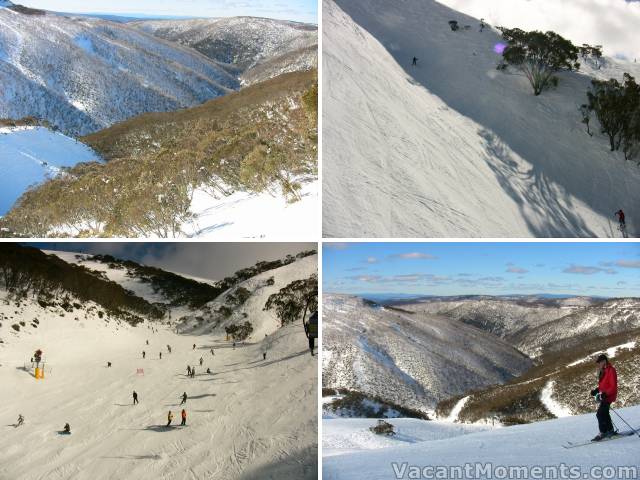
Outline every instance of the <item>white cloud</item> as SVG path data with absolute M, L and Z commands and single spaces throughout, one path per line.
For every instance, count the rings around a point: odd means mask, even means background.
M 627 2 L 623 0 L 447 0 L 437 0 L 449 7 L 480 19 L 484 18 L 486 22 L 494 26 L 517 27 L 526 30 L 553 30 L 569 39 L 576 44 L 603 44 L 605 55 L 612 56 L 622 55 L 632 60 L 640 56 L 640 2 Z

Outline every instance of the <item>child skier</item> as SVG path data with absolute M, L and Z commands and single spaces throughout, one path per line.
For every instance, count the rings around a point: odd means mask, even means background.
M 186 422 L 187 414 L 185 409 L 182 409 L 181 414 L 181 426 L 186 426 Z
M 169 411 L 167 416 L 168 422 L 166 426 L 167 427 L 169 427 L 171 424 L 173 419 L 173 415 L 171 411 Z

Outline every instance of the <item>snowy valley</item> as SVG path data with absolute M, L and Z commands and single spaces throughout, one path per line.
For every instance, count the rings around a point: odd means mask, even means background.
M 589 393 L 596 383 L 594 358 L 605 352 L 618 370 L 619 396 L 614 408 L 636 429 L 640 424 L 639 410 L 640 298 L 606 299 L 588 297 L 494 296 L 423 297 L 378 303 L 349 295 L 325 294 L 323 304 L 323 471 L 326 478 L 415 478 L 407 471 L 400 477 L 391 467 L 392 462 L 416 466 L 459 466 L 467 462 L 505 466 L 522 466 L 573 464 L 592 478 L 589 467 L 600 465 L 633 465 L 639 438 L 630 436 L 599 447 L 592 445 L 566 450 L 568 442 L 589 441 L 595 431 L 595 404 Z M 379 436 L 370 430 L 381 417 L 391 424 L 396 434 Z M 612 413 L 615 424 L 622 431 L 629 427 Z M 486 474 L 471 478 L 492 478 Z
M 317 230 L 312 213 L 317 212 L 317 27 L 313 25 L 248 17 L 216 19 L 129 22 L 31 9 L 9 3 L 0 6 L 0 110 L 0 164 L 10 166 L 0 185 L 3 195 L 0 207 L 2 237 L 134 237 L 281 238 L 284 231 L 301 240 Z M 127 222 L 115 220 L 126 210 Z
M 317 361 L 310 354 L 301 320 L 282 325 L 274 309 L 264 310 L 267 299 L 295 281 L 315 278 L 318 257 L 311 251 L 280 260 L 260 262 L 224 279 L 196 279 L 104 255 L 92 255 L 38 250 L 9 244 L 0 250 L 2 286 L 0 293 L 0 384 L 11 385 L 11 394 L 0 408 L 4 432 L 0 444 L 0 478 L 24 479 L 199 478 L 317 478 Z M 186 426 L 165 426 L 169 409 L 179 419 L 182 407 L 188 412 Z M 41 348 L 44 379 L 34 379 L 33 352 Z M 246 321 L 252 326 L 239 337 L 224 332 Z M 59 434 L 65 422 L 71 425 L 71 436 Z M 195 367 L 195 376 L 186 376 L 186 365 Z M 183 391 L 189 394 L 185 406 L 179 405 Z M 17 414 L 24 415 L 24 425 L 16 426 Z M 138 393 L 139 405 L 132 404 L 132 391 Z

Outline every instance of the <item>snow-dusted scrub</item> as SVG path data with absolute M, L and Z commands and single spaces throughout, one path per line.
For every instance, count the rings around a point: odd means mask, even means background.
M 462 408 L 458 417 L 461 421 L 474 422 L 495 418 L 504 424 L 516 424 L 544 420 L 557 416 L 559 412 L 575 414 L 594 412 L 597 407 L 589 392 L 597 385 L 597 376 L 595 360 L 599 353 L 606 351 L 618 372 L 619 394 L 614 408 L 640 404 L 639 375 L 637 367 L 640 356 L 637 340 L 640 339 L 640 329 L 636 328 L 608 336 L 600 336 L 596 334 L 589 338 L 583 338 L 581 343 L 575 346 L 567 346 L 561 350 L 544 354 L 537 360 L 537 364 L 523 375 L 503 385 L 470 392 L 469 399 Z M 462 396 L 456 396 L 439 403 L 436 410 L 439 417 L 446 416 Z
M 303 183 L 315 181 L 317 173 L 317 93 L 315 72 L 287 74 L 188 110 L 143 115 L 83 139 L 108 160 L 106 164 L 90 163 L 67 170 L 65 174 L 26 192 L 2 221 L 5 234 L 32 237 L 71 236 L 184 237 L 184 229 L 194 218 L 192 207 L 194 191 L 208 191 L 214 200 L 239 192 L 271 192 L 291 202 L 298 201 Z
M 66 16 L 52 13 L 35 14 L 13 8 L 0 8 L 0 85 L 0 118 L 20 118 L 31 115 L 47 120 L 53 125 L 70 134 L 87 134 L 139 114 L 152 111 L 169 111 L 196 105 L 239 88 L 239 80 L 222 65 L 206 58 L 193 50 L 163 40 L 126 25 L 95 18 Z
M 317 27 L 313 25 L 272 19 L 250 17 L 181 20 L 154 20 L 135 22 L 129 24 L 158 37 L 191 47 L 213 60 L 233 66 L 238 72 L 242 85 L 246 86 L 275 77 L 284 73 L 310 70 L 317 67 L 318 48 Z

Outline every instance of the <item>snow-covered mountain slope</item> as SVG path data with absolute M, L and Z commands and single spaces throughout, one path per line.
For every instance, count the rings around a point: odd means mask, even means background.
M 70 169 L 69 175 L 57 177 L 26 192 L 1 221 L 6 236 L 39 238 L 68 236 L 91 237 L 158 238 L 196 236 L 223 239 L 243 237 L 281 239 L 288 232 L 287 240 L 306 239 L 316 230 L 317 176 L 317 74 L 316 70 L 286 74 L 188 109 L 140 115 L 83 138 L 107 162 Z
M 437 315 L 413 314 L 367 305 L 362 299 L 340 295 L 323 295 L 323 387 L 332 388 L 341 387 L 374 395 L 397 404 L 425 411 L 434 407 L 437 401 L 483 386 L 504 382 L 523 373 L 532 365 L 529 359 L 502 340 L 486 332 L 458 321 Z
M 0 180 L 0 215 L 5 214 L 29 186 L 39 183 L 48 178 L 58 175 L 61 167 L 70 167 L 82 162 L 99 161 L 100 157 L 89 147 L 58 132 L 54 132 L 44 127 L 6 127 L 0 128 L 0 169 L 2 173 Z
M 331 434 L 323 445 L 331 455 L 323 455 L 323 477 L 330 480 L 367 478 L 372 480 L 398 478 L 416 478 L 416 471 L 410 472 L 410 465 L 419 469 L 430 466 L 452 466 L 464 469 L 465 464 L 486 466 L 491 465 L 491 475 L 479 473 L 472 478 L 497 478 L 501 471 L 496 467 L 554 467 L 556 475 L 560 475 L 560 465 L 570 466 L 576 469 L 578 478 L 601 478 L 603 466 L 637 468 L 637 450 L 640 439 L 635 436 L 598 444 L 571 449 L 561 447 L 566 442 L 588 440 L 597 433 L 597 424 L 594 414 L 589 414 L 526 425 L 494 429 L 446 438 L 435 433 L 443 428 L 439 422 L 422 422 L 418 420 L 409 420 L 402 422 L 391 420 L 392 425 L 397 423 L 400 434 L 397 439 L 387 440 L 394 445 L 379 449 L 381 440 L 373 435 L 360 441 L 356 449 L 345 448 L 341 455 L 339 450 L 342 445 L 349 443 L 354 436 L 366 435 L 359 421 L 323 420 L 323 427 Z M 640 427 L 640 407 L 622 408 L 619 413 L 635 427 Z M 409 440 L 405 440 L 402 435 L 407 428 L 420 431 L 423 438 L 427 437 L 429 430 L 435 431 L 431 439 L 422 442 L 416 434 Z M 393 462 L 399 470 L 406 464 L 401 473 L 394 472 Z M 461 478 L 450 473 L 442 478 Z M 551 472 L 545 478 L 555 478 Z M 336 428 L 332 427 L 332 422 L 338 422 Z M 601 470 L 590 470 L 597 466 Z
M 126 290 L 152 304 L 159 304 L 165 313 L 164 319 L 182 333 L 224 335 L 224 327 L 249 321 L 254 329 L 247 340 L 259 342 L 279 329 L 281 325 L 273 310 L 265 311 L 264 307 L 269 297 L 296 280 L 306 279 L 317 274 L 317 254 L 313 254 L 297 257 L 286 262 L 275 260 L 272 267 L 256 269 L 251 273 L 238 272 L 230 278 L 205 281 L 201 279 L 194 280 L 180 273 L 176 274 L 130 261 L 123 261 L 112 257 L 60 251 L 43 251 L 70 264 L 81 266 L 122 287 Z M 238 290 L 246 290 L 246 300 L 238 302 Z
M 222 337 L 209 335 L 179 335 L 155 323 L 144 323 L 135 328 L 105 316 L 108 322 L 85 310 L 63 317 L 30 301 L 21 313 L 22 318 L 39 317 L 40 326 L 29 333 L 12 335 L 7 342 L 0 344 L 0 382 L 9 394 L 0 407 L 3 434 L 0 438 L 0 478 L 20 480 L 53 479 L 101 479 L 126 478 L 149 479 L 197 478 L 217 479 L 240 478 L 296 478 L 315 479 L 317 474 L 317 362 L 309 355 L 303 330 L 298 324 L 280 329 L 271 336 L 266 362 L 262 360 L 262 344 L 240 346 L 234 350 Z M 36 381 L 28 359 L 38 347 L 44 351 L 45 379 Z M 180 396 L 187 392 L 187 427 L 179 427 Z M 186 365 L 196 365 L 196 378 L 185 377 Z M 168 410 L 174 413 L 173 427 L 165 428 Z M 73 434 L 65 436 L 58 433 L 68 421 Z M 2 313 L 12 314 L 16 306 L 0 304 Z M 132 390 L 138 393 L 140 405 L 131 405 Z M 13 427 L 19 413 L 26 419 L 23 426 Z M 201 367 L 197 363 L 201 356 L 206 359 Z M 172 354 L 167 352 L 166 345 L 172 345 Z M 146 359 L 140 358 L 143 350 L 147 352 Z M 2 325 L 3 336 L 8 326 Z
M 203 312 L 187 315 L 179 319 L 178 328 L 182 331 L 201 334 L 206 333 L 223 334 L 225 326 L 242 323 L 250 321 L 254 329 L 248 340 L 260 341 L 280 327 L 280 323 L 273 311 L 264 311 L 265 304 L 269 297 L 296 280 L 305 279 L 317 274 L 317 255 L 310 255 L 278 268 L 265 271 L 233 286 L 203 308 Z M 231 296 L 236 294 L 239 289 L 247 289 L 251 295 L 241 305 L 236 305 L 235 300 Z M 215 313 L 220 311 L 222 307 L 231 307 L 233 311 L 227 318 Z
M 572 313 L 577 307 L 567 307 L 538 303 L 520 302 L 516 300 L 511 301 L 495 297 L 464 300 L 451 299 L 431 300 L 409 304 L 402 304 L 400 308 L 419 313 L 442 315 L 475 326 L 488 332 L 510 341 L 519 334 L 528 329 Z
M 317 67 L 317 26 L 273 19 L 250 17 L 230 17 L 225 18 L 182 20 L 152 20 L 129 23 L 156 36 L 191 47 L 214 60 L 231 65 L 239 70 L 241 81 L 245 86 L 274 77 L 283 73 L 308 70 Z
M 501 39 L 496 30 L 477 31 L 478 21 L 430 0 L 383 1 L 323 0 L 324 133 L 323 230 L 328 237 L 611 237 L 620 236 L 613 213 L 621 208 L 628 213 L 628 231 L 631 236 L 639 234 L 634 212 L 640 202 L 640 168 L 610 152 L 602 135 L 587 136 L 577 108 L 585 101 L 593 69 L 585 65 L 585 73 L 561 73 L 559 87 L 534 97 L 524 76 L 495 70 L 499 57 L 493 49 Z M 607 65 L 596 75 L 602 78 L 619 77 L 626 71 L 640 78 L 639 65 L 607 59 Z M 450 31 L 449 19 L 473 26 L 468 30 Z M 412 56 L 419 58 L 416 68 L 411 66 Z
M 90 133 L 138 114 L 153 111 L 168 111 L 195 105 L 238 88 L 239 82 L 224 66 L 205 57 L 192 49 L 168 42 L 126 25 L 88 17 L 73 17 L 48 13 L 22 13 L 17 9 L 1 8 L 0 15 L 0 82 L 3 86 L 0 92 L 0 118 L 19 118 L 33 116 L 47 120 L 64 131 L 79 134 Z
M 502 338 L 519 350 L 530 356 L 538 356 L 547 351 L 551 352 L 578 345 L 586 340 L 632 330 L 640 327 L 640 299 L 634 298 L 603 300 L 582 297 L 533 301 L 496 297 L 473 297 L 466 299 L 439 297 L 432 299 L 426 299 L 415 303 L 403 302 L 398 305 L 402 309 L 420 314 L 439 315 L 477 327 Z
M 624 299 L 613 299 L 600 304 L 578 310 L 561 318 L 550 321 L 531 329 L 518 339 L 518 344 L 521 349 L 531 355 L 536 355 L 543 351 L 560 351 L 570 346 L 576 346 L 587 339 L 601 337 L 640 328 L 640 298 L 626 298 Z

